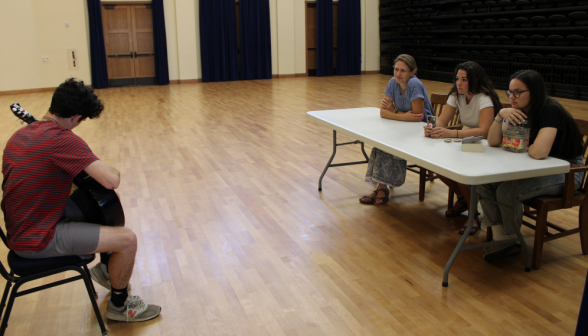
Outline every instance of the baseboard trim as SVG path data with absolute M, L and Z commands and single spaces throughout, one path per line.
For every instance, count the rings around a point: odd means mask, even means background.
M 48 92 L 52 92 L 57 88 L 55 87 L 51 87 L 47 88 L 43 88 L 29 89 L 18 90 L 4 91 L 0 91 L 0 95 L 11 95 L 24 94 L 31 93 Z
M 198 83 L 202 83 L 202 79 L 200 78 L 198 79 L 191 79 L 183 80 L 179 80 L 179 84 L 189 84 Z
M 298 75 L 302 75 L 306 76 L 306 74 L 279 74 L 275 75 L 272 75 L 272 79 L 285 78 L 291 78 L 298 77 Z
M 380 71 L 378 70 L 374 70 L 376 71 L 362 71 L 362 74 L 366 75 L 379 74 L 380 74 Z
M 295 74 L 295 77 L 308 77 L 308 74 L 306 73 L 299 73 Z

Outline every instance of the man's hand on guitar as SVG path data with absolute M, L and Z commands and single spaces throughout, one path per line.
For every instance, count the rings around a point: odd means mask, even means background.
M 108 189 L 115 189 L 119 187 L 120 181 L 120 174 L 118 170 L 105 164 L 101 161 L 97 160 L 88 165 L 84 170 L 85 172 L 103 186 Z

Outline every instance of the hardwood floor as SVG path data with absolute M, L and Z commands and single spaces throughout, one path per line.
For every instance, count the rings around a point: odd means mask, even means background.
M 481 249 L 461 252 L 451 271 L 449 288 L 441 287 L 444 266 L 461 236 L 456 232 L 466 218 L 447 219 L 444 215 L 448 188 L 438 180 L 427 184 L 426 201 L 418 203 L 418 176 L 408 172 L 406 184 L 393 190 L 389 204 L 379 207 L 359 204 L 358 198 L 372 189 L 363 182 L 366 165 L 328 169 L 321 192 L 317 191 L 318 178 L 331 153 L 333 132 L 308 120 L 306 111 L 378 106 L 389 77 L 382 75 L 300 78 L 106 89 L 98 91 L 107 108 L 99 119 L 85 121 L 76 131 L 102 160 L 122 171 L 120 192 L 128 225 L 138 234 L 139 247 L 132 281 L 132 293 L 163 307 L 161 317 L 145 323 L 106 322 L 111 335 L 569 335 L 574 333 L 588 264 L 588 256 L 582 256 L 578 234 L 546 243 L 541 270 L 525 273 L 522 254 L 490 265 L 483 260 Z M 99 329 L 81 281 L 16 299 L 8 328 L 7 335 L 99 335 Z M 0 96 L 0 107 L 4 107 L 4 120 L 0 125 L 0 148 L 21 124 L 9 113 L 8 106 L 15 101 L 40 118 L 49 106 L 52 93 L 36 93 Z M 565 227 L 576 225 L 578 210 L 561 211 L 549 218 Z M 339 147 L 336 162 L 361 160 L 359 146 Z M 575 116 L 588 117 L 584 102 L 559 99 Z M 429 93 L 447 93 L 451 84 L 424 81 Z M 98 303 L 103 313 L 110 293 L 104 288 L 99 288 Z M 531 245 L 534 232 L 523 227 L 523 233 Z M 6 265 L 6 248 L 0 245 L 0 259 Z M 486 235 L 484 230 L 469 240 L 482 241 Z M 352 139 L 340 135 L 341 141 Z

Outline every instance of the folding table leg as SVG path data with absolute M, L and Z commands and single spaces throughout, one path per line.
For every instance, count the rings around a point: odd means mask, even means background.
M 318 190 L 321 191 L 322 191 L 322 180 L 327 171 L 331 164 L 336 154 L 337 145 L 336 140 L 336 132 L 337 131 L 333 130 L 333 152 L 319 179 L 319 183 Z
M 342 143 L 338 144 L 336 141 L 336 137 L 337 135 L 335 130 L 333 130 L 333 152 L 319 179 L 319 183 L 318 190 L 322 192 L 322 180 L 328 168 L 333 167 L 353 165 L 361 164 L 365 164 L 369 162 L 369 159 L 365 151 L 364 147 L 364 143 L 358 140 L 350 142 Z M 352 162 L 335 164 L 331 164 L 336 154 L 336 150 L 337 146 L 349 145 L 350 144 L 361 144 L 361 150 L 366 160 L 364 161 Z
M 469 235 L 474 223 L 477 204 L 476 201 L 476 192 L 477 186 L 475 185 L 471 185 L 470 207 L 468 211 L 469 214 L 468 225 L 461 238 L 458 244 L 454 250 L 445 267 L 442 285 L 444 287 L 448 287 L 448 275 L 451 267 L 461 249 Z

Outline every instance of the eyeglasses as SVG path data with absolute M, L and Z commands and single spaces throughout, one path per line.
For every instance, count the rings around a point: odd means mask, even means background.
M 512 95 L 516 98 L 520 98 L 521 93 L 523 93 L 531 90 L 516 90 L 514 91 L 508 90 L 505 92 L 508 98 Z

